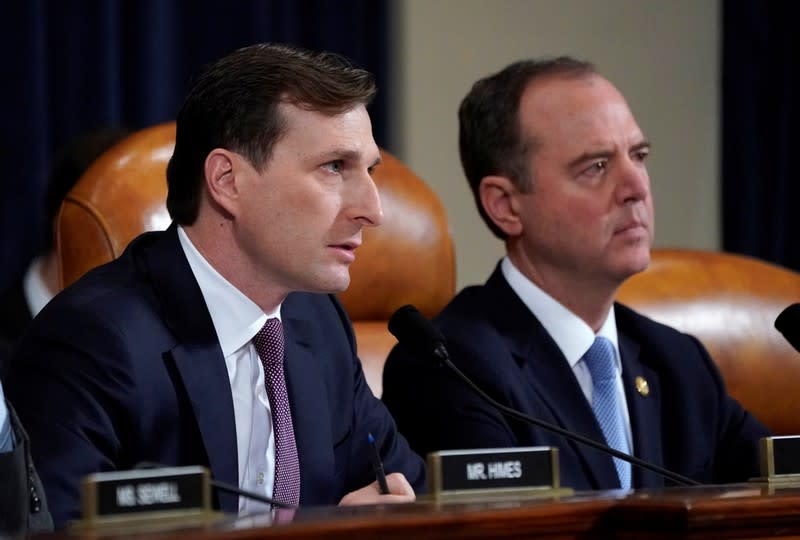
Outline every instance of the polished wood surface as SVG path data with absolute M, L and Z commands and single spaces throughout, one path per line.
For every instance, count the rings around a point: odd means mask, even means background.
M 742 485 L 729 487 L 666 490 L 659 493 L 647 493 L 635 494 L 619 502 L 608 514 L 608 522 L 615 524 L 616 538 L 644 538 L 659 539 L 682 538 L 794 538 L 800 537 L 800 490 L 793 488 L 777 488 Z
M 661 490 L 642 490 L 626 495 L 620 492 L 580 493 L 570 497 L 464 503 L 419 502 L 411 505 L 339 508 L 335 507 L 300 509 L 292 516 L 268 514 L 246 518 L 225 517 L 206 525 L 182 526 L 157 530 L 129 527 L 103 533 L 102 537 L 117 540 L 138 538 L 189 539 L 245 539 L 268 538 L 304 539 L 318 538 L 352 540 L 377 538 L 383 540 L 406 538 L 423 539 L 524 539 L 649 538 L 678 539 L 721 538 L 791 538 L 800 536 L 800 489 L 773 489 L 756 485 L 737 485 L 725 487 L 677 488 Z M 87 539 L 100 537 L 101 530 L 54 534 L 51 538 Z
M 646 271 L 631 278 L 620 289 L 619 300 L 656 320 L 695 336 L 705 345 L 724 377 L 729 393 L 777 434 L 800 434 L 800 394 L 797 390 L 800 379 L 800 356 L 774 327 L 774 320 L 785 307 L 800 300 L 800 273 L 755 259 L 734 254 L 691 250 L 661 249 L 653 251 L 651 266 Z
M 376 395 L 381 395 L 383 364 L 389 351 L 396 342 L 385 327 L 391 314 L 405 303 L 415 304 L 425 315 L 432 316 L 440 310 L 455 292 L 455 254 L 444 207 L 428 185 L 392 155 L 381 150 L 382 163 L 375 170 L 374 179 L 380 193 L 384 217 L 381 227 L 364 229 L 363 242 L 351 267 L 351 285 L 340 297 L 354 324 L 360 357 L 371 388 Z M 175 123 L 166 123 L 136 132 L 105 153 L 90 167 L 64 201 L 56 226 L 59 271 L 62 287 L 69 285 L 89 270 L 119 256 L 130 241 L 141 232 L 166 228 L 171 223 L 166 208 L 166 167 L 174 149 Z

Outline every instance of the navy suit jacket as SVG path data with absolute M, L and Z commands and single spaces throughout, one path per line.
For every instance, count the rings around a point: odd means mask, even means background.
M 727 394 L 723 381 L 711 358 L 697 339 L 655 322 L 617 303 L 615 307 L 625 391 L 630 415 L 634 455 L 705 484 L 742 481 L 759 474 L 758 440 L 769 431 Z M 462 290 L 434 321 L 445 335 L 452 361 L 493 398 L 503 404 L 563 428 L 605 443 L 601 429 L 566 359 L 548 333 L 510 287 L 498 267 L 485 285 Z M 559 447 L 561 484 L 578 489 L 609 489 L 620 487 L 611 456 L 522 422 L 506 418 L 479 397 L 447 369 L 412 355 L 399 345 L 391 353 L 384 370 L 383 399 L 414 450 L 423 455 L 434 450 L 545 445 Z M 633 487 L 664 486 L 664 480 L 653 472 L 633 467 Z M 645 378 L 650 389 L 647 395 L 636 391 L 635 377 Z
M 15 443 L 12 451 L 0 453 L 0 539 L 5 535 L 14 536 L 24 536 L 34 533 L 52 531 L 53 525 L 44 491 L 30 456 L 30 447 L 27 435 L 20 423 L 10 402 L 6 402 Z
M 26 300 L 24 291 L 23 278 L 20 278 L 8 288 L 0 293 L 0 377 L 5 373 L 5 365 L 10 357 L 13 345 L 30 323 L 33 317 Z
M 209 312 L 172 227 L 165 232 L 147 233 L 134 240 L 119 259 L 95 269 L 50 302 L 20 341 L 10 366 L 7 391 L 30 435 L 34 455 L 57 528 L 78 516 L 80 478 L 92 472 L 133 468 L 141 460 L 171 465 L 208 465 L 214 478 L 238 486 L 237 447 L 233 404 L 227 370 Z M 292 293 L 281 306 L 285 340 L 285 370 L 301 470 L 301 505 L 336 504 L 344 494 L 375 481 L 368 454 L 368 432 L 376 436 L 387 472 L 403 472 L 415 490 L 424 490 L 424 465 L 397 433 L 391 416 L 367 386 L 356 352 L 352 327 L 340 303 L 331 295 Z M 236 512 L 238 496 L 217 492 L 217 503 L 223 511 Z

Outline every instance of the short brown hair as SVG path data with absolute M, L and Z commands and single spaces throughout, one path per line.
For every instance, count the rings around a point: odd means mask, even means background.
M 517 61 L 499 72 L 477 81 L 459 106 L 459 147 L 461 162 L 481 217 L 498 238 L 504 239 L 505 235 L 489 218 L 480 202 L 479 187 L 482 178 L 491 175 L 508 176 L 521 191 L 529 191 L 532 181 L 527 165 L 529 156 L 536 150 L 537 141 L 522 136 L 519 115 L 519 105 L 522 95 L 531 82 L 542 77 L 554 75 L 579 77 L 597 73 L 591 63 L 564 56 L 554 58 Z
M 286 124 L 278 106 L 282 103 L 291 103 L 324 113 L 338 114 L 360 104 L 369 105 L 376 92 L 374 77 L 370 73 L 353 65 L 349 60 L 337 54 L 328 52 L 314 52 L 294 46 L 275 44 L 258 44 L 239 49 L 210 65 L 193 84 L 177 117 L 176 145 L 167 169 L 168 194 L 167 208 L 173 220 L 184 225 L 192 224 L 197 218 L 203 181 L 203 168 L 206 157 L 215 148 L 223 148 L 243 154 L 256 169 L 262 169 L 270 158 L 275 144 L 285 132 Z

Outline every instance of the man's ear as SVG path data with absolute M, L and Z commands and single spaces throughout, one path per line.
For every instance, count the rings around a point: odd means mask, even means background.
M 522 224 L 519 218 L 519 204 L 516 198 L 518 191 L 510 179 L 503 176 L 486 176 L 481 181 L 479 187 L 479 195 L 483 209 L 496 226 L 508 236 L 516 236 L 522 233 Z
M 237 156 L 229 151 L 221 148 L 215 148 L 207 155 L 204 165 L 205 181 L 209 197 L 214 203 L 235 216 L 239 198 L 239 187 L 237 183 L 236 172 Z

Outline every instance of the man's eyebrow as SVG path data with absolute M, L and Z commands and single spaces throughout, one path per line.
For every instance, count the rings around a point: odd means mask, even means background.
M 360 153 L 354 150 L 342 148 L 334 148 L 324 153 L 325 159 L 330 159 L 353 160 L 360 158 Z
M 607 150 L 601 150 L 599 151 L 589 152 L 585 152 L 581 154 L 577 157 L 568 163 L 568 167 L 571 168 L 576 166 L 584 162 L 598 159 L 609 158 L 613 153 L 613 151 Z
M 571 168 L 585 162 L 597 159 L 606 159 L 611 157 L 615 152 L 611 150 L 599 150 L 592 152 L 585 152 L 569 162 L 568 166 Z M 645 139 L 635 144 L 630 148 L 629 152 L 638 152 L 638 151 L 651 148 L 651 142 Z
M 361 159 L 364 153 L 355 150 L 347 149 L 334 149 L 325 153 L 323 159 L 332 159 L 348 161 L 357 161 Z M 375 167 L 383 161 L 380 154 L 369 167 Z

